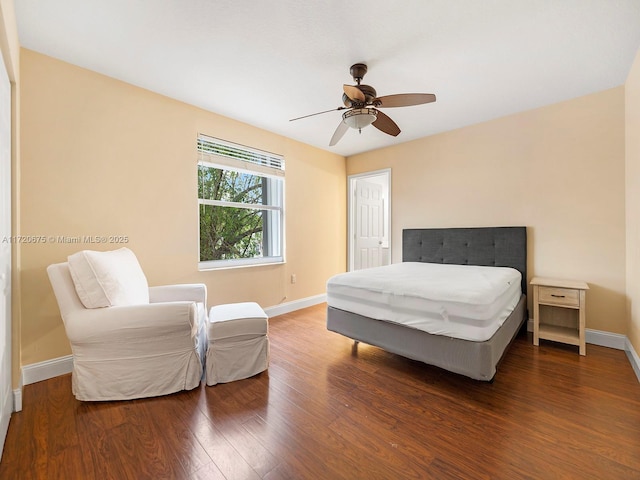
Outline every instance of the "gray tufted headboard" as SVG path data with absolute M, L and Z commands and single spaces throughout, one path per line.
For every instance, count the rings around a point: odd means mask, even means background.
M 527 294 L 527 277 L 526 273 L 527 257 L 526 227 L 479 227 L 475 228 L 445 228 L 423 229 L 403 229 L 403 262 L 417 262 L 490 266 L 503 266 L 515 268 L 522 273 L 522 279 L 521 285 L 523 294 Z

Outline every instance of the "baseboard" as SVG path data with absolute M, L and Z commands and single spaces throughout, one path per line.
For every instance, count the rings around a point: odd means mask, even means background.
M 20 412 L 22 409 L 22 402 L 23 384 L 23 380 L 22 375 L 19 380 L 19 384 L 17 388 L 13 390 L 13 412 Z
M 590 329 L 586 329 L 585 332 L 586 343 L 621 350 L 626 350 L 627 346 L 627 339 L 626 335 L 618 334 L 602 331 Z
M 18 412 L 22 411 L 22 386 L 20 386 L 20 387 L 13 390 L 13 410 L 14 412 Z
M 5 395 L 0 401 L 1 408 L 0 419 L 0 459 L 2 456 L 3 449 L 5 442 L 7 433 L 12 412 L 13 411 L 12 392 L 10 389 L 7 389 Z
M 627 339 L 626 335 L 591 329 L 585 329 L 585 340 L 587 344 L 591 344 L 601 346 L 622 350 L 627 350 Z M 533 320 L 529 319 L 527 323 L 527 332 L 533 332 Z
M 326 294 L 321 294 L 310 297 L 307 297 L 302 299 L 289 302 L 270 307 L 264 309 L 268 316 L 271 317 L 288 313 L 304 308 L 316 305 L 321 303 L 326 302 Z
M 633 369 L 637 377 L 640 383 L 640 358 L 638 354 L 633 347 L 629 339 L 627 337 L 625 350 Z
M 22 368 L 22 385 L 27 385 L 72 372 L 73 366 L 73 359 L 71 355 L 61 357 L 37 363 L 27 365 Z

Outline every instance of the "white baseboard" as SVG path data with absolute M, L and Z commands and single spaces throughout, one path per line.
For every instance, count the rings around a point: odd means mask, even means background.
M 585 337 L 586 343 L 601 346 L 603 346 L 620 350 L 626 350 L 627 338 L 625 335 L 612 333 L 609 332 L 591 329 L 585 329 Z M 533 332 L 533 320 L 529 319 L 527 323 L 527 332 Z
M 19 384 L 17 388 L 13 390 L 13 412 L 20 412 L 22 409 L 22 401 L 23 383 L 22 374 L 19 380 Z
M 65 355 L 67 356 L 55 358 L 41 362 L 29 364 L 22 367 L 22 374 L 20 377 L 20 384 L 17 388 L 13 390 L 13 411 L 18 412 L 22 411 L 22 388 L 26 385 L 38 382 L 69 373 L 73 370 L 73 357 L 70 355 Z
M 285 303 L 270 307 L 264 309 L 268 316 L 271 317 L 288 313 L 304 308 L 326 302 L 326 294 L 320 294 L 315 296 L 305 298 Z
M 19 387 L 13 390 L 13 402 L 14 412 L 18 412 L 22 410 L 22 396 L 23 386 L 31 384 L 65 374 L 72 372 L 73 366 L 73 359 L 71 355 L 66 356 L 32 364 L 26 365 L 22 367 L 20 383 Z
M 621 350 L 626 350 L 627 340 L 626 335 L 618 334 L 602 331 L 590 329 L 585 330 L 586 343 Z
M 0 458 L 1 458 L 9 426 L 10 418 L 13 411 L 13 404 L 12 391 L 8 388 L 3 396 L 5 397 L 0 399 Z
M 14 412 L 18 412 L 22 411 L 22 386 L 20 386 L 20 387 L 13 390 L 13 410 Z
M 626 342 L 626 346 L 625 350 L 634 371 L 637 377 L 640 383 L 640 358 L 638 354 L 633 347 L 629 339 L 627 337 Z
M 73 359 L 71 355 L 57 358 L 37 363 L 27 365 L 22 368 L 22 385 L 27 385 L 72 372 L 73 366 Z

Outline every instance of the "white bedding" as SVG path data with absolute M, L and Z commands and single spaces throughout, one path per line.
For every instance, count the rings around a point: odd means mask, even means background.
M 335 275 L 327 281 L 327 302 L 329 306 L 372 318 L 401 324 L 430 333 L 474 341 L 484 341 L 489 339 L 501 325 L 518 303 L 521 293 L 521 274 L 514 268 L 406 262 Z

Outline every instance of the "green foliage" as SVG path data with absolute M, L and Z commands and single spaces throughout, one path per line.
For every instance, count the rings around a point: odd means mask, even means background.
M 231 206 L 209 205 L 200 204 L 200 261 L 237 259 L 259 257 L 263 255 L 263 231 L 264 211 L 257 208 L 246 208 Z M 266 191 L 264 178 L 260 176 L 199 165 L 199 181 L 198 190 L 199 198 L 204 199 L 255 205 L 263 205 L 263 195 Z

